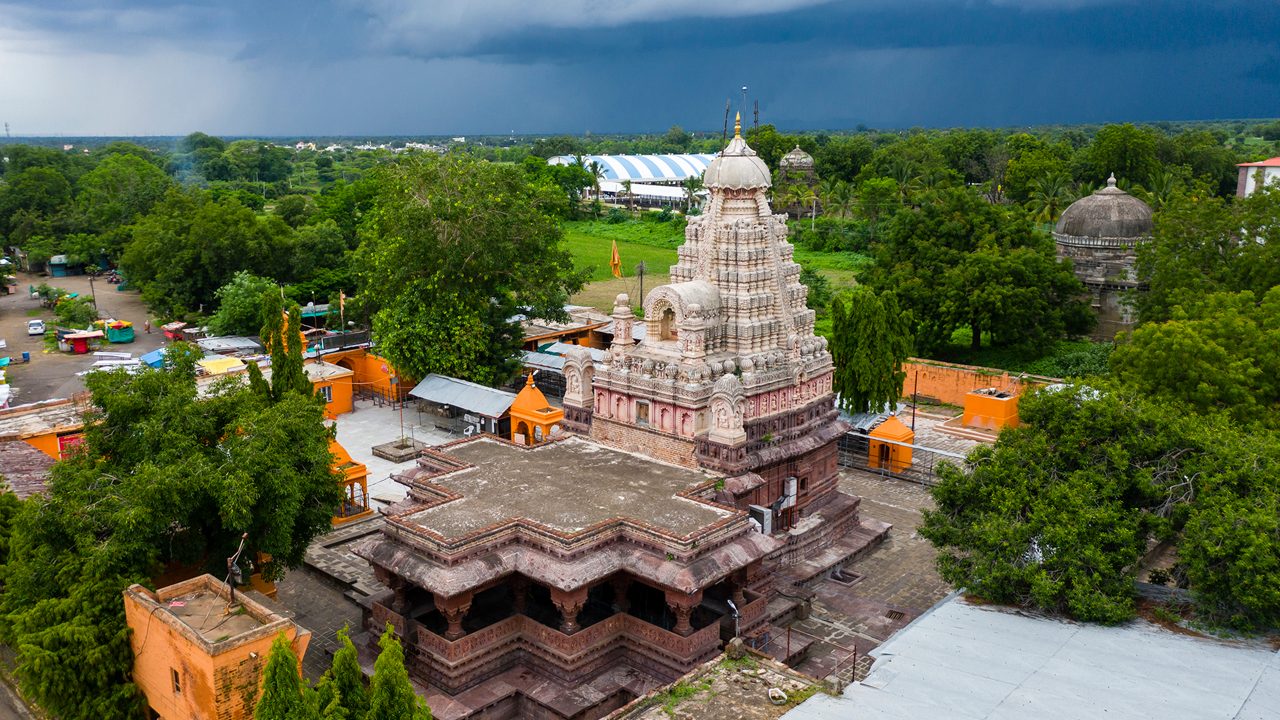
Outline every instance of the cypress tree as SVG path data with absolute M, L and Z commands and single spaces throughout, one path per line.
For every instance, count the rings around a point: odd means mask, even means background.
M 297 391 L 309 397 L 314 393 L 303 369 L 302 339 L 299 331 L 301 320 L 301 311 L 296 303 L 291 305 L 286 313 L 282 299 L 276 291 L 269 291 L 263 295 L 263 327 L 261 333 L 263 339 L 267 344 L 271 359 L 272 372 L 271 391 L 273 398 L 278 401 L 289 391 Z
M 900 397 L 905 376 L 901 366 L 912 345 L 910 314 L 900 310 L 895 296 L 890 291 L 878 295 L 866 286 L 855 286 L 847 304 L 838 297 L 832 305 L 833 339 L 830 347 L 835 367 L 833 389 L 840 394 L 840 407 L 849 413 L 880 412 Z
M 332 665 L 327 677 L 336 693 L 341 707 L 345 710 L 348 720 L 364 720 L 369 706 L 369 700 L 363 673 L 358 662 L 358 652 L 349 637 L 348 628 L 345 627 L 337 634 L 342 646 L 334 655 Z
M 273 642 L 266 667 L 262 693 L 254 710 L 254 720 L 304 720 L 310 714 L 303 693 L 303 687 L 299 672 L 298 661 L 292 650 L 288 640 L 283 632 L 278 634 Z
M 404 654 L 400 643 L 389 622 L 379 642 L 381 651 L 375 663 L 375 670 L 369 696 L 369 709 L 365 720 L 431 720 L 432 715 L 428 707 L 415 694 L 404 665 Z

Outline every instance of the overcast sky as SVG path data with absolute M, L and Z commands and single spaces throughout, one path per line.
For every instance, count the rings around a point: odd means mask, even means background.
M 141 0 L 0 0 L 0 118 L 15 134 L 170 135 L 195 131 L 250 135 L 568 133 L 658 131 L 677 123 L 689 129 L 719 129 L 725 99 L 738 100 L 742 84 L 760 105 L 761 119 L 787 129 L 1034 124 L 1278 116 L 1280 112 L 1280 0 L 192 0 L 174 4 Z

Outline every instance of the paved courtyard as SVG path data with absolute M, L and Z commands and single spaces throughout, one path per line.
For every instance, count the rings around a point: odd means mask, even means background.
M 812 613 L 808 619 L 792 624 L 793 636 L 798 631 L 817 640 L 798 669 L 821 679 L 836 670 L 848 680 L 850 650 L 856 650 L 860 675 L 870 666 L 867 652 L 880 644 L 947 595 L 952 589 L 938 576 L 934 563 L 936 554 L 929 542 L 915 532 L 922 519 L 921 511 L 933 507 L 927 488 L 910 482 L 854 470 L 843 470 L 841 480 L 841 490 L 863 497 L 861 511 L 863 516 L 891 523 L 894 527 L 887 540 L 873 551 L 848 566 L 846 576 L 853 579 L 849 585 L 828 578 L 816 585 Z
M 375 502 L 374 507 L 383 507 L 403 499 L 407 493 L 407 488 L 391 479 L 391 474 L 414 467 L 411 462 L 395 463 L 372 455 L 373 446 L 395 441 L 403 435 L 431 445 L 441 444 L 461 437 L 435 428 L 427 417 L 417 412 L 414 402 L 406 404 L 402 411 L 385 405 L 377 405 L 369 400 L 356 400 L 353 412 L 339 416 L 336 421 L 337 439 L 356 461 L 365 464 L 368 470 L 369 495 Z

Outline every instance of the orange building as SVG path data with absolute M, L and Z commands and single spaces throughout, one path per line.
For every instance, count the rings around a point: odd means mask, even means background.
M 365 465 L 354 460 L 341 444 L 334 440 L 330 440 L 330 452 L 334 456 L 333 471 L 341 476 L 345 491 L 344 504 L 332 521 L 335 526 L 344 524 L 371 516 L 373 512 L 369 506 L 367 479 L 368 471 Z
M 387 360 L 370 352 L 366 348 L 361 347 L 323 353 L 322 361 L 353 371 L 352 384 L 355 393 L 361 396 L 376 395 L 389 400 L 401 400 L 415 384 L 400 377 Z
M 124 603 L 134 661 L 133 678 L 147 700 L 152 716 L 167 720 L 250 720 L 256 705 L 271 644 L 277 635 L 284 632 L 300 662 L 309 644 L 310 632 L 238 591 L 232 596 L 222 582 L 207 574 L 153 592 L 136 583 L 124 591 Z
M 1019 423 L 1018 406 L 1019 395 L 992 388 L 968 392 L 964 399 L 962 422 L 963 426 L 997 431 L 1005 427 L 1017 427 Z
M 84 428 L 83 413 L 88 407 L 86 394 L 84 402 L 61 399 L 29 404 L 0 411 L 0 440 L 21 440 L 41 451 L 55 460 L 61 460 L 68 451 L 82 442 Z
M 509 410 L 511 421 L 511 440 L 519 444 L 532 445 L 543 442 L 550 438 L 552 430 L 562 422 L 564 417 L 563 409 L 552 407 L 544 395 L 533 382 L 533 374 L 529 373 L 525 387 L 518 393 Z
M 915 433 L 895 416 L 891 416 L 869 433 L 869 443 L 868 464 L 871 469 L 883 469 L 893 473 L 900 473 L 912 465 L 912 450 L 910 446 L 914 441 Z

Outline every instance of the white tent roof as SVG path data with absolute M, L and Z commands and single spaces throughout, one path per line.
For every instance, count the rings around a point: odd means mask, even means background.
M 603 180 L 619 182 L 626 180 L 636 181 L 681 182 L 690 177 L 701 177 L 710 163 L 716 158 L 716 154 L 674 154 L 670 155 L 595 155 L 581 156 L 583 167 L 590 168 L 592 162 L 598 163 L 603 169 Z M 564 155 L 550 158 L 547 163 L 555 165 L 578 164 L 579 156 Z

